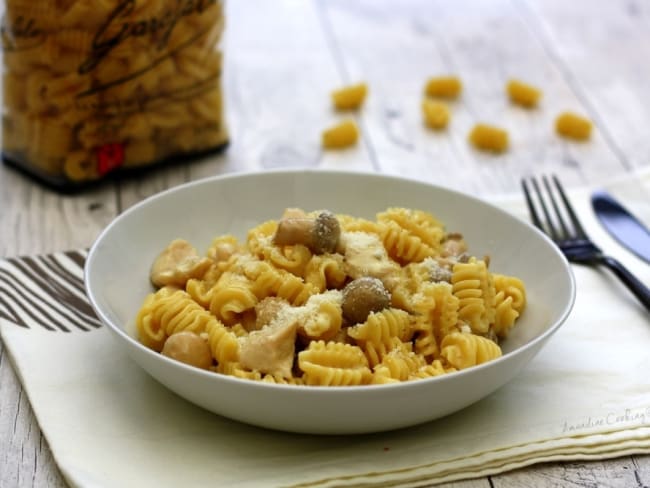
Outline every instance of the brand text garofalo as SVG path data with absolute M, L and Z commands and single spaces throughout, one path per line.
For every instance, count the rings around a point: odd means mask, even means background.
M 129 38 L 147 36 L 151 37 L 157 48 L 162 49 L 166 44 L 174 28 L 181 18 L 194 14 L 200 14 L 209 6 L 217 2 L 214 0 L 183 0 L 177 4 L 177 8 L 164 12 L 161 16 L 134 21 L 129 19 L 136 6 L 136 0 L 125 0 L 117 5 L 97 32 L 92 43 L 92 50 L 88 57 L 79 67 L 79 74 L 86 74 L 92 70 L 115 48 Z

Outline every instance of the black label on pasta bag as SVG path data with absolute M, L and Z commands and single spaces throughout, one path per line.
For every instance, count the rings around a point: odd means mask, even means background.
M 38 27 L 35 19 L 26 17 L 21 14 L 14 19 L 10 19 L 5 15 L 2 19 L 2 23 L 0 29 L 0 33 L 2 40 L 2 49 L 7 52 L 18 51 L 30 49 L 37 47 L 43 44 L 45 37 L 43 30 Z
M 216 4 L 218 0 L 180 0 L 175 7 L 159 15 L 148 18 L 135 20 L 131 18 L 136 6 L 136 0 L 124 0 L 111 12 L 94 36 L 89 54 L 79 67 L 78 72 L 82 75 L 91 72 L 104 60 L 109 53 L 130 39 L 143 37 L 148 38 L 158 51 L 162 51 L 166 48 L 172 32 L 182 18 L 195 14 L 200 14 L 211 5 Z M 149 65 L 103 86 L 93 87 L 92 94 L 141 76 L 181 50 L 197 41 L 206 32 L 194 32 L 182 44 L 152 60 Z M 83 93 L 87 95 L 92 93 Z

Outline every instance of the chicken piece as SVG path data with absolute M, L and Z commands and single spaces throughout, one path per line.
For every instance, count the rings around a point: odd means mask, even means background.
M 171 242 L 161 253 L 156 259 L 153 264 L 150 273 L 150 279 L 154 286 L 159 288 L 165 286 L 175 286 L 183 288 L 188 280 L 192 278 L 199 278 L 205 273 L 212 263 L 210 259 L 206 257 L 200 257 L 194 247 L 187 240 L 177 239 Z
M 468 250 L 467 245 L 462 235 L 458 233 L 450 233 L 442 244 L 443 249 L 442 252 L 443 257 L 456 256 L 456 257 L 460 256 Z
M 399 280 L 398 273 L 400 268 L 398 264 L 390 259 L 384 246 L 379 237 L 375 234 L 363 232 L 351 232 L 349 233 L 344 233 L 341 238 L 343 247 L 346 273 L 354 279 L 365 277 L 372 277 L 377 278 L 382 281 L 387 290 L 392 290 Z
M 208 369 L 212 363 L 212 358 L 209 345 L 205 338 L 195 333 L 187 331 L 181 331 L 168 337 L 161 352 L 166 356 L 189 365 L 204 369 Z
M 290 312 L 290 306 L 278 313 L 273 321 L 259 330 L 253 332 L 240 340 L 240 364 L 245 368 L 268 374 L 281 376 L 285 378 L 291 378 L 293 364 L 298 323 L 297 317 L 293 316 L 289 313 L 282 313 L 286 310 Z
M 229 236 L 222 236 L 215 239 L 207 251 L 207 256 L 215 262 L 218 263 L 228 261 L 233 255 L 237 254 L 239 250 L 239 246 L 236 238 L 233 236 L 227 235 Z

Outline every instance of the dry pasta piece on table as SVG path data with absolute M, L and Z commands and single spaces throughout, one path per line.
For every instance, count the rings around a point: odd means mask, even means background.
M 322 144 L 324 148 L 331 149 L 336 149 L 349 147 L 354 145 L 357 143 L 359 136 L 359 131 L 356 123 L 352 120 L 346 120 L 323 131 L 322 136 Z
M 541 90 L 531 85 L 516 79 L 512 79 L 507 83 L 506 88 L 507 93 L 511 101 L 516 104 L 529 108 L 535 107 L 538 103 L 542 95 Z
M 469 139 L 473 146 L 480 150 L 493 152 L 496 153 L 503 153 L 508 149 L 509 143 L 509 139 L 508 132 L 503 128 L 481 123 L 474 126 L 469 135 Z
M 449 122 L 450 116 L 450 111 L 448 106 L 444 103 L 426 98 L 422 101 L 421 106 L 423 116 L 426 126 L 432 129 L 439 130 L 446 128 Z
M 360 83 L 358 84 L 350 85 L 336 90 L 332 92 L 332 100 L 334 107 L 338 110 L 347 110 L 358 109 L 363 103 L 367 95 L 368 88 L 366 83 Z
M 556 119 L 555 124 L 556 132 L 563 137 L 580 141 L 588 140 L 590 137 L 593 125 L 589 119 L 572 112 L 562 112 Z
M 458 77 L 449 75 L 451 76 L 442 76 L 432 77 L 427 80 L 425 87 L 425 94 L 432 97 L 438 97 L 454 99 L 458 97 L 462 91 L 463 86 L 462 82 Z

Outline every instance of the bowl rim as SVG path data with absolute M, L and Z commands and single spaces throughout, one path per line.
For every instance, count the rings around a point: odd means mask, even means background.
M 440 184 L 419 180 L 409 176 L 393 175 L 368 171 L 321 168 L 302 168 L 298 169 L 276 168 L 267 170 L 250 170 L 210 176 L 179 184 L 148 196 L 130 207 L 115 217 L 98 235 L 89 249 L 84 268 L 84 287 L 91 305 L 103 324 L 121 339 L 156 361 L 161 361 L 179 368 L 191 374 L 202 376 L 209 381 L 225 381 L 246 388 L 267 388 L 273 390 L 320 394 L 328 391 L 332 395 L 338 395 L 380 390 L 420 388 L 425 384 L 453 381 L 461 376 L 475 375 L 486 369 L 490 369 L 508 360 L 512 356 L 521 354 L 542 344 L 554 334 L 564 323 L 569 316 L 574 306 L 576 297 L 576 280 L 569 262 L 553 241 L 543 232 L 528 222 L 484 199 Z M 308 176 L 326 174 L 339 177 L 348 176 L 389 181 L 398 181 L 405 184 L 411 184 L 449 193 L 478 205 L 486 206 L 525 227 L 548 245 L 559 258 L 568 280 L 569 296 L 565 306 L 555 321 L 542 333 L 515 349 L 504 354 L 498 358 L 463 370 L 413 381 L 402 381 L 393 383 L 345 386 L 318 386 L 275 383 L 251 380 L 200 369 L 169 358 L 148 348 L 133 337 L 123 327 L 113 323 L 99 306 L 90 279 L 93 263 L 103 240 L 122 220 L 158 199 L 166 197 L 175 193 L 189 191 L 192 187 L 230 180 L 252 178 L 271 175 Z

